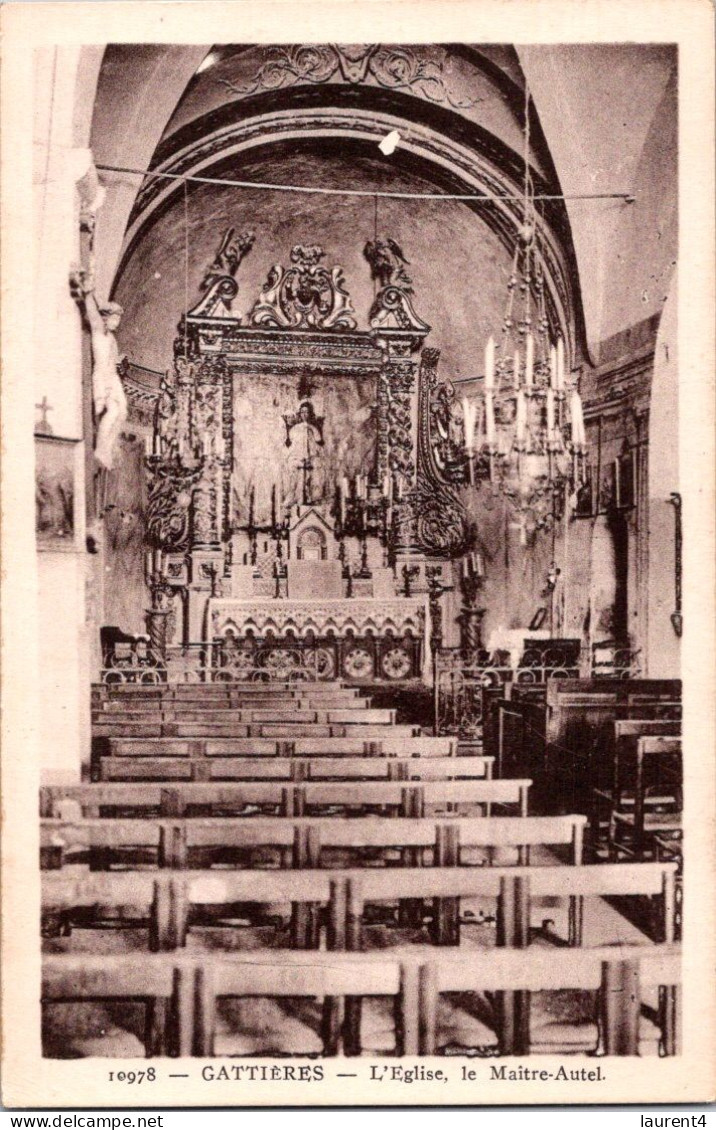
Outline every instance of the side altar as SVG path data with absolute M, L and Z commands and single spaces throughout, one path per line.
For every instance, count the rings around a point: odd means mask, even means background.
M 390 238 L 367 243 L 364 254 L 377 290 L 364 328 L 360 330 L 340 266 L 325 267 L 323 248 L 294 246 L 288 267 L 274 265 L 257 299 L 243 316 L 233 308 L 239 289 L 235 274 L 253 244 L 253 236 L 228 231 L 202 281 L 200 301 L 181 318 L 172 368 L 165 376 L 156 404 L 151 449 L 146 455 L 148 486 L 146 576 L 150 599 L 147 617 L 152 649 L 169 673 L 201 667 L 213 678 L 247 678 L 299 666 L 308 677 L 356 680 L 409 680 L 429 677 L 431 654 L 440 644 L 440 597 L 450 586 L 450 560 L 470 550 L 469 525 L 458 492 L 437 473 L 430 438 L 420 434 L 430 424 L 438 351 L 423 348 L 430 328 L 416 313 L 404 253 Z

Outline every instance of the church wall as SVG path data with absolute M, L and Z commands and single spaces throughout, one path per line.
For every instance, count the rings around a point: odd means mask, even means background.
M 120 627 L 124 630 L 135 634 L 146 633 L 145 613 L 149 599 L 144 577 L 146 494 L 146 473 L 144 467 L 145 446 L 143 437 L 135 432 L 130 425 L 124 427 L 116 463 L 121 472 L 111 475 L 108 486 L 107 503 L 109 508 L 104 519 L 104 614 L 103 623 Z
M 649 561 L 649 676 L 656 678 L 678 677 L 680 673 L 680 659 L 681 645 L 669 618 L 675 609 L 675 509 L 669 501 L 671 493 L 679 490 L 679 445 L 678 344 L 676 320 L 677 288 L 674 280 L 664 311 L 657 340 L 650 412 L 651 443 L 653 451 L 649 476 L 649 533 L 652 550 Z
M 49 401 L 48 420 L 55 436 L 79 442 L 74 481 L 74 537 L 68 547 L 44 549 L 37 554 L 37 661 L 39 673 L 36 710 L 40 766 L 47 778 L 76 780 L 89 751 L 89 701 L 91 626 L 89 618 L 100 570 L 88 561 L 85 546 L 85 483 L 83 451 L 82 332 L 80 315 L 69 291 L 68 268 L 79 261 L 79 219 L 80 199 L 76 183 L 87 168 L 89 153 L 77 144 L 82 140 L 76 114 L 78 81 L 82 82 L 81 50 L 72 48 L 44 49 L 36 67 L 34 216 L 36 233 L 35 288 L 36 310 L 43 312 L 36 340 L 33 373 L 34 402 Z M 54 74 L 53 90 L 48 90 L 47 74 Z

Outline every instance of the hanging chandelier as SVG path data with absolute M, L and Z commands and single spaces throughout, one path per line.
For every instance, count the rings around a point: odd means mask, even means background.
M 505 313 L 497 342 L 490 336 L 484 350 L 484 377 L 477 378 L 478 394 L 463 400 L 464 428 L 470 480 L 488 477 L 494 488 L 507 499 L 522 528 L 544 528 L 561 515 L 566 492 L 575 491 L 584 478 L 586 439 L 577 375 L 566 375 L 563 338 L 552 332 L 546 312 L 544 275 L 537 251 L 537 230 L 533 191 L 529 170 L 529 93 L 525 109 L 525 172 L 523 222 L 519 229 L 508 283 Z

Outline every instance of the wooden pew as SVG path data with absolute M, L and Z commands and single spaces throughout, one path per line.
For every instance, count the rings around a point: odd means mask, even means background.
M 389 732 L 383 736 L 368 738 L 352 737 L 276 739 L 255 737 L 249 738 L 109 738 L 103 748 L 107 756 L 127 757 L 134 756 L 152 757 L 171 756 L 291 756 L 296 755 L 316 757 L 326 755 L 335 758 L 342 756 L 454 757 L 458 751 L 456 739 L 425 736 L 395 737 Z
M 160 697 L 134 696 L 92 697 L 92 710 L 102 714 L 111 714 L 125 711 L 148 712 L 159 710 L 196 711 L 211 710 L 220 711 L 255 708 L 266 709 L 275 708 L 300 710 L 313 708 L 328 709 L 346 708 L 357 709 L 370 709 L 371 699 L 350 690 L 331 694 L 318 691 L 295 694 L 268 695 L 260 692 L 240 691 L 191 698 L 166 695 Z
M 681 722 L 676 720 L 660 719 L 617 719 L 614 724 L 614 755 L 611 767 L 605 766 L 605 775 L 608 767 L 611 771 L 611 780 L 608 787 L 594 788 L 592 810 L 590 814 L 590 825 L 595 844 L 608 841 L 608 831 L 615 798 L 621 791 L 619 780 L 619 767 L 630 754 L 635 754 L 637 739 L 643 736 L 678 736 L 681 732 Z M 626 803 L 626 798 L 622 797 L 621 804 Z
M 44 1005 L 60 1002 L 104 999 L 148 1001 L 151 1009 L 145 1040 L 146 1055 L 215 1056 L 216 1003 L 222 998 L 248 997 L 340 999 L 344 997 L 385 996 L 394 999 L 398 1056 L 418 1053 L 418 966 L 413 962 L 340 954 L 304 955 L 290 951 L 244 955 L 214 955 L 200 961 L 164 954 L 133 956 L 55 955 L 44 957 L 42 972 L 42 1001 Z M 336 1024 L 330 1011 L 324 1008 L 323 1055 L 339 1055 L 343 1042 L 340 1024 Z M 360 1032 L 355 1030 L 344 1033 L 348 1046 L 360 1053 Z M 162 1024 L 156 1023 L 161 1012 Z
M 181 756 L 177 757 L 100 757 L 97 769 L 101 781 L 145 781 L 149 782 L 196 781 L 223 781 L 331 779 L 389 779 L 393 780 L 424 779 L 474 779 L 491 775 L 492 759 L 479 757 L 349 757 L 311 756 L 277 757 Z
M 439 781 L 408 785 L 392 781 L 305 782 L 293 785 L 272 781 L 235 784 L 180 784 L 170 787 L 160 785 L 94 784 L 44 787 L 40 793 L 40 816 L 67 819 L 70 809 L 76 809 L 76 817 L 117 816 L 142 816 L 146 814 L 173 817 L 191 814 L 191 808 L 230 810 L 237 814 L 248 806 L 269 805 L 281 810 L 281 815 L 304 815 L 308 807 L 335 805 L 346 807 L 381 806 L 401 810 L 406 816 L 408 801 L 423 814 L 428 805 L 482 806 L 488 816 L 492 805 L 515 806 L 520 816 L 527 815 L 530 780 L 482 780 L 473 781 Z
M 328 817 L 243 817 L 132 819 L 90 818 L 69 821 L 56 818 L 42 818 L 40 832 L 42 866 L 61 867 L 66 860 L 100 849 L 108 860 L 109 853 L 123 849 L 155 852 L 159 868 L 186 868 L 191 849 L 211 849 L 215 852 L 277 848 L 283 865 L 298 868 L 319 867 L 323 849 L 366 850 L 381 854 L 391 850 L 431 849 L 435 866 L 459 866 L 463 850 L 477 848 L 493 850 L 516 847 L 520 861 L 527 864 L 531 846 L 569 845 L 573 863 L 581 862 L 585 818 L 581 816 L 528 817 L 405 817 L 398 819 L 367 817 L 360 820 L 345 820 Z
M 636 749 L 618 749 L 616 759 L 614 791 L 609 829 L 609 858 L 615 858 L 626 846 L 619 837 L 619 831 L 631 833 L 630 854 L 637 859 L 643 858 L 646 830 L 652 833 L 678 830 L 681 826 L 681 794 L 683 781 L 681 737 L 641 736 L 636 739 Z M 632 795 L 624 798 L 629 782 L 625 761 L 633 761 Z M 650 806 L 647 795 L 650 779 L 660 795 L 653 797 Z M 666 806 L 667 812 L 659 811 Z
M 317 692 L 325 695 L 336 694 L 361 694 L 360 690 L 340 682 L 312 680 L 298 681 L 259 681 L 217 680 L 212 682 L 196 683 L 174 683 L 170 682 L 153 684 L 123 683 L 112 684 L 100 683 L 92 684 L 92 695 L 98 698 L 119 698 L 128 697 L 190 699 L 194 698 L 223 697 L 228 695 L 248 693 L 272 696 L 298 696 Z
M 42 963 L 42 979 L 41 1000 L 43 1006 L 69 1002 L 118 1000 L 143 1002 L 146 1009 L 143 1041 L 146 1057 L 186 1054 L 186 1033 L 179 1039 L 176 1004 L 183 977 L 178 973 L 175 959 L 164 956 L 145 954 L 125 958 L 112 955 L 44 955 Z
M 331 738 L 353 737 L 357 740 L 378 739 L 385 736 L 387 730 L 392 738 L 408 738 L 420 736 L 420 727 L 405 725 L 392 725 L 388 723 L 350 722 L 333 723 L 303 722 L 273 722 L 251 723 L 229 720 L 225 722 L 137 722 L 97 723 L 93 728 L 93 738 L 114 737 L 158 738 L 164 737 L 206 738 L 211 736 L 231 738 L 258 738 L 291 739 L 300 737 Z
M 218 710 L 211 709 L 191 710 L 171 708 L 152 711 L 132 711 L 113 713 L 96 712 L 93 716 L 93 730 L 102 736 L 113 730 L 120 734 L 122 730 L 137 725 L 165 726 L 171 724 L 196 727 L 200 724 L 208 730 L 217 727 L 230 727 L 241 724 L 249 725 L 286 724 L 300 726 L 321 724 L 392 726 L 395 722 L 395 711 L 362 708 L 320 709 L 313 707 L 301 709 L 286 709 L 282 706 L 276 708 L 256 707 L 242 707 Z
M 498 735 L 498 748 L 485 748 L 485 753 L 497 756 L 498 775 L 524 775 L 534 778 L 537 795 L 551 810 L 590 811 L 593 788 L 609 787 L 614 747 L 613 722 L 622 718 L 661 718 L 674 712 L 674 703 L 679 701 L 680 680 L 614 679 L 564 680 L 553 679 L 544 684 L 544 691 L 511 686 L 510 698 L 499 699 L 491 708 L 498 712 L 497 725 L 493 719 L 489 731 Z
M 435 1055 L 439 1048 L 438 1005 L 440 993 L 498 993 L 498 1016 L 499 1050 L 501 1055 L 530 1055 L 529 994 L 536 992 L 575 989 L 600 992 L 600 1050 L 607 1056 L 639 1055 L 639 1029 L 642 998 L 647 989 L 658 988 L 660 996 L 661 1046 L 665 1055 L 679 1055 L 681 1050 L 680 1022 L 681 950 L 675 946 L 600 948 L 594 950 L 562 952 L 558 963 L 549 952 L 528 952 L 506 949 L 424 962 L 420 970 L 420 1055 Z M 520 1009 L 514 1010 L 514 994 L 520 994 Z
M 503 945 L 524 945 L 530 934 L 531 914 L 542 900 L 568 899 L 569 912 L 568 945 L 581 946 L 583 937 L 584 899 L 589 898 L 633 898 L 642 896 L 658 900 L 660 912 L 654 926 L 660 941 L 674 942 L 675 884 L 677 864 L 669 862 L 654 863 L 475 868 L 463 867 L 352 870 L 346 873 L 347 891 L 347 944 L 350 949 L 361 949 L 361 927 L 366 904 L 404 899 L 434 900 L 433 940 L 440 945 L 458 945 L 460 933 L 460 914 L 455 910 L 457 899 L 485 897 L 498 898 L 498 934 Z
M 658 900 L 660 908 L 658 927 L 661 939 L 670 944 L 674 939 L 674 888 L 677 865 L 671 862 L 647 863 L 562 866 L 316 870 L 190 870 L 181 872 L 121 871 L 78 875 L 60 871 L 43 871 L 41 878 L 42 912 L 49 926 L 59 916 L 72 923 L 73 916 L 100 922 L 110 913 L 129 924 L 149 923 L 151 949 L 172 949 L 184 945 L 189 921 L 201 919 L 203 909 L 227 918 L 238 904 L 293 905 L 292 945 L 307 948 L 318 946 L 320 929 L 297 931 L 297 908 L 310 907 L 316 923 L 318 908 L 326 909 L 329 948 L 362 949 L 362 926 L 366 905 L 410 899 L 433 901 L 432 940 L 439 945 L 459 945 L 460 915 L 449 921 L 440 918 L 440 901 L 481 898 L 497 899 L 503 945 L 529 939 L 535 918 L 542 933 L 542 904 L 551 906 L 555 898 L 569 900 L 569 925 L 566 940 L 549 934 L 548 939 L 580 947 L 583 939 L 583 899 L 642 897 Z
M 258 996 L 361 1000 L 364 996 L 388 996 L 395 1001 L 396 1055 L 433 1055 L 439 1050 L 438 1003 L 441 992 L 531 992 L 578 989 L 600 993 L 601 1049 L 605 1055 L 638 1055 L 642 995 L 654 986 L 669 993 L 669 1007 L 660 1010 L 661 1044 L 665 1055 L 679 1054 L 681 955 L 677 947 L 635 947 L 627 954 L 607 948 L 563 954 L 559 964 L 545 953 L 502 950 L 449 961 L 431 956 L 421 949 L 409 958 L 338 954 L 305 955 L 284 951 L 247 956 L 215 954 L 201 959 L 180 958 L 176 955 L 126 956 L 51 955 L 43 958 L 42 1005 L 66 1001 L 101 1000 L 146 1000 L 152 1005 L 145 1038 L 146 1057 L 162 1054 L 209 1057 L 215 1055 L 216 1002 L 222 998 Z M 330 1023 L 331 1013 L 324 1009 L 323 1055 L 360 1054 L 359 1010 L 348 1011 L 344 1023 Z M 520 1027 L 503 1007 L 502 1020 L 497 1022 L 501 1055 L 530 1054 L 529 1012 L 524 1012 Z

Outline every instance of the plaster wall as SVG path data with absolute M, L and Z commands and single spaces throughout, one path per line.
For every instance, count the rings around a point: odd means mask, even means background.
M 674 280 L 663 314 L 657 338 L 650 410 L 650 446 L 652 454 L 649 472 L 649 540 L 650 544 L 648 609 L 649 675 L 654 678 L 672 678 L 680 676 L 681 641 L 675 634 L 670 618 L 675 606 L 675 519 L 674 508 L 669 501 L 671 493 L 679 490 L 679 393 L 677 315 L 677 286 Z
M 53 409 L 47 414 L 54 436 L 83 440 L 82 335 L 80 314 L 70 295 L 68 276 L 71 264 L 79 262 L 79 198 L 75 183 L 86 167 L 87 154 L 78 146 L 80 124 L 76 119 L 77 91 L 82 53 L 78 48 L 42 49 L 36 66 L 34 200 L 36 232 L 35 288 L 36 308 L 44 314 L 35 342 L 35 363 L 32 368 L 35 404 L 46 398 Z M 69 551 L 44 550 L 37 554 L 38 692 L 37 710 L 40 763 L 44 775 L 53 779 L 76 779 L 89 750 L 89 635 L 86 595 L 90 580 L 85 549 L 85 485 L 81 458 L 77 460 L 74 504 L 75 548 Z M 54 76 L 49 98 L 47 74 Z

